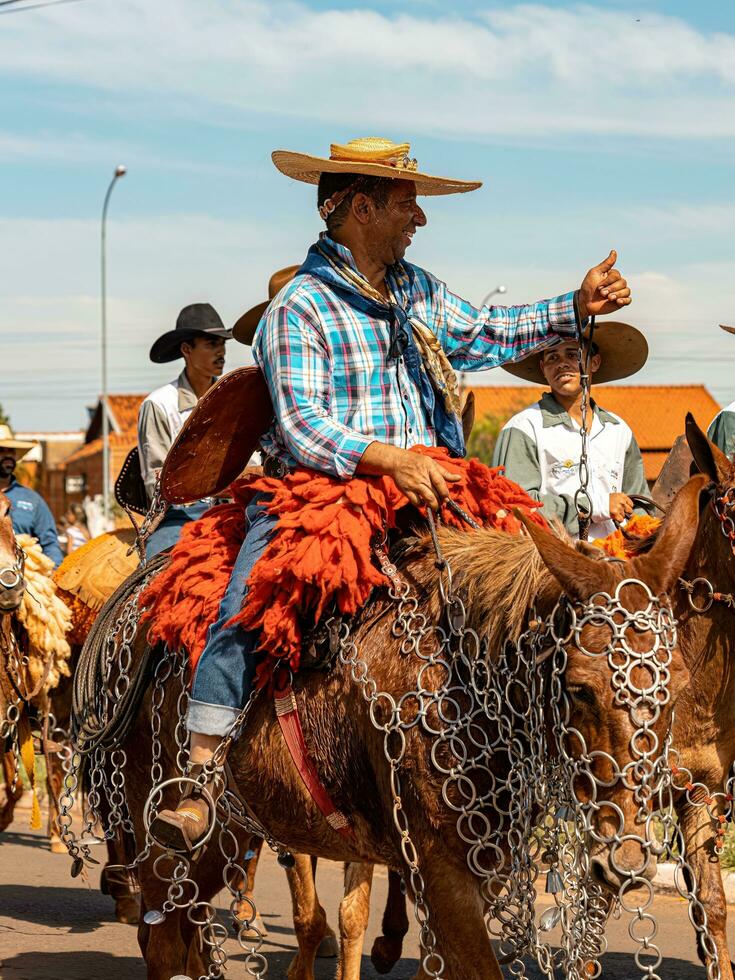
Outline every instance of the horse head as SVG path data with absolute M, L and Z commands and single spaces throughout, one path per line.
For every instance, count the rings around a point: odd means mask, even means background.
M 677 495 L 654 546 L 648 554 L 626 563 L 595 560 L 526 520 L 525 524 L 545 564 L 567 597 L 560 607 L 560 624 L 553 629 L 557 638 L 555 672 L 552 678 L 552 722 L 560 755 L 569 762 L 573 778 L 573 793 L 584 809 L 586 831 L 591 835 L 591 870 L 600 884 L 617 892 L 625 885 L 653 879 L 656 869 L 655 838 L 649 826 L 653 800 L 666 776 L 666 755 L 673 705 L 690 678 L 677 639 L 676 624 L 667 595 L 676 589 L 697 533 L 700 495 L 707 479 L 696 475 Z
M 4 493 L 0 492 L 0 615 L 7 614 L 15 611 L 20 606 L 25 589 L 25 584 L 23 576 L 23 553 L 17 544 L 10 516 L 10 501 Z
M 686 421 L 686 438 L 694 460 L 693 469 L 709 480 L 703 499 L 712 503 L 703 512 L 700 527 L 702 548 L 696 549 L 701 553 L 694 569 L 693 575 L 711 571 L 718 578 L 713 584 L 716 590 L 722 592 L 735 586 L 735 463 L 710 441 L 698 426 L 692 415 L 688 413 Z M 695 602 L 699 603 L 699 597 L 695 597 Z

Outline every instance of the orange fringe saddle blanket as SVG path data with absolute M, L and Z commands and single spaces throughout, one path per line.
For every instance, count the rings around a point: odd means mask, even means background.
M 193 671 L 204 646 L 208 625 L 216 619 L 220 602 L 245 535 L 245 505 L 257 491 L 272 495 L 265 507 L 278 518 L 274 537 L 249 577 L 247 602 L 233 622 L 261 631 L 260 650 L 266 654 L 258 669 L 258 684 L 268 684 L 275 664 L 286 657 L 294 671 L 300 666 L 303 620 L 316 624 L 333 602 L 341 614 L 355 614 L 366 602 L 373 588 L 389 584 L 373 561 L 371 542 L 397 526 L 396 514 L 410 503 L 389 477 L 360 477 L 345 481 L 312 470 L 301 469 L 281 480 L 263 477 L 238 480 L 231 488 L 235 503 L 217 506 L 184 527 L 167 565 L 141 594 L 142 620 L 150 622 L 149 643 L 164 641 L 170 649 L 186 649 Z M 462 478 L 448 487 L 453 500 L 482 525 L 515 534 L 521 525 L 512 512 L 516 506 L 542 527 L 548 526 L 537 510 L 541 505 L 497 469 L 491 469 L 476 459 L 452 459 L 443 448 L 414 447 Z M 441 517 L 445 523 L 467 530 L 467 525 L 446 507 Z
M 410 503 L 389 477 L 358 477 L 346 482 L 314 470 L 300 469 L 282 480 L 263 477 L 239 480 L 230 487 L 235 502 L 214 507 L 196 521 L 186 524 L 165 568 L 150 583 L 139 598 L 143 621 L 150 621 L 149 642 L 165 642 L 170 649 L 186 649 L 193 673 L 204 646 L 208 627 L 214 620 L 246 532 L 245 507 L 256 491 L 272 495 L 265 507 L 278 517 L 275 535 L 249 577 L 247 601 L 234 620 L 248 630 L 261 630 L 259 649 L 265 655 L 258 669 L 258 685 L 268 685 L 277 662 L 287 659 L 293 671 L 299 670 L 303 622 L 316 623 L 333 602 L 341 614 L 352 615 L 364 606 L 373 588 L 390 584 L 373 562 L 371 543 L 397 525 L 396 514 Z M 414 451 L 429 455 L 462 480 L 449 484 L 450 497 L 481 525 L 516 534 L 521 526 L 512 509 L 518 508 L 541 527 L 549 527 L 539 512 L 540 504 L 502 474 L 502 468 L 489 468 L 476 459 L 454 459 L 442 448 L 414 447 Z M 596 544 L 613 557 L 629 557 L 624 536 L 620 530 Z M 647 517 L 633 517 L 625 530 L 636 539 L 649 536 L 661 523 Z M 467 525 L 446 507 L 442 514 L 443 522 L 467 531 Z

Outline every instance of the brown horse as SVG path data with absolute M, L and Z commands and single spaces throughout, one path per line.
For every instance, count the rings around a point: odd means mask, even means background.
M 731 808 L 722 795 L 733 790 L 728 784 L 735 761 L 735 525 L 735 465 L 702 433 L 691 418 L 687 419 L 687 438 L 697 469 L 711 481 L 703 498 L 703 507 L 691 556 L 674 593 L 674 610 L 679 622 L 679 642 L 692 680 L 679 699 L 675 714 L 673 745 L 679 754 L 681 770 L 689 770 L 695 789 L 680 794 L 675 806 L 694 877 L 692 884 L 704 907 L 717 950 L 722 980 L 733 980 L 733 970 L 728 951 L 726 932 L 727 909 L 719 864 L 714 853 L 715 821 Z M 709 807 L 705 803 L 711 792 L 720 794 Z M 705 963 L 710 958 L 700 944 L 700 956 Z M 677 780 L 679 786 L 689 780 L 684 772 Z M 686 584 L 696 583 L 690 600 Z
M 338 667 L 327 677 L 304 673 L 296 688 L 306 737 L 316 765 L 340 810 L 348 815 L 355 834 L 353 842 L 336 835 L 322 817 L 294 769 L 269 699 L 255 700 L 243 738 L 234 744 L 228 760 L 239 792 L 272 835 L 293 851 L 344 861 L 403 867 L 401 839 L 394 825 L 393 798 L 383 736 L 347 667 Z M 499 637 L 520 634 L 534 599 L 536 616 L 547 616 L 564 592 L 572 601 L 584 604 L 595 594 L 614 593 L 625 572 L 618 565 L 595 562 L 546 532 L 529 525 L 530 538 L 484 530 L 469 534 L 441 528 L 440 545 L 466 598 L 467 624 L 489 640 L 491 660 Z M 448 980 L 463 980 L 470 973 L 479 980 L 499 980 L 501 974 L 484 925 L 477 878 L 469 871 L 465 846 L 456 832 L 456 818 L 442 802 L 443 781 L 431 762 L 432 741 L 416 726 L 408 731 L 401 770 L 411 774 L 404 787 L 402 803 L 425 882 L 424 892 Z M 566 649 L 565 683 L 572 701 L 572 721 L 590 749 L 602 749 L 621 766 L 630 763 L 632 729 L 628 713 L 615 698 L 606 658 L 586 656 L 571 639 Z M 416 687 L 417 662 L 399 651 L 401 641 L 392 631 L 393 600 L 380 594 L 353 625 L 352 637 L 371 680 L 396 700 Z M 670 591 L 688 559 L 697 526 L 700 478 L 680 492 L 654 549 L 625 568 L 626 576 L 645 583 L 655 596 Z M 172 909 L 161 925 L 140 924 L 139 937 L 150 980 L 168 980 L 173 973 L 206 973 L 196 927 L 182 909 Z M 151 705 L 148 696 L 128 735 L 127 800 L 140 848 L 146 839 L 143 814 L 150 787 Z M 325 921 L 312 884 L 299 871 L 300 862 L 289 873 L 294 893 L 295 926 L 301 949 L 289 972 L 290 980 L 311 980 L 314 953 L 324 934 Z M 430 623 L 440 623 L 443 613 L 434 555 L 427 540 L 407 552 L 400 564 L 401 575 L 413 588 Z M 627 839 L 613 859 L 605 845 L 598 845 L 594 857 L 600 880 L 610 883 L 641 862 L 640 849 Z M 208 901 L 221 887 L 224 861 L 211 845 L 194 867 L 200 900 Z M 154 910 L 162 907 L 168 891 L 147 860 L 139 868 L 143 909 Z M 175 774 L 177 710 L 170 700 L 162 708 L 164 771 Z M 679 650 L 674 647 L 670 666 L 669 701 L 659 717 L 659 736 L 667 727 L 672 701 L 685 682 L 686 672 Z M 629 790 L 618 785 L 604 792 L 624 816 L 623 833 L 634 835 L 637 810 Z M 630 611 L 643 610 L 649 601 L 647 590 L 635 585 L 622 587 L 621 606 Z M 607 639 L 603 628 L 587 623 L 578 638 L 587 651 L 605 650 Z M 643 631 L 629 639 L 632 649 L 649 649 L 650 637 Z M 423 679 L 440 687 L 446 679 L 440 670 Z M 164 794 L 164 806 L 173 803 L 178 789 L 172 785 Z M 145 634 L 138 636 L 134 657 L 144 654 Z
M 679 624 L 679 643 L 691 679 L 676 704 L 672 743 L 679 756 L 679 767 L 689 772 L 677 778 L 678 786 L 690 780 L 695 789 L 680 792 L 674 802 L 693 878 L 687 876 L 687 888 L 693 888 L 706 913 L 710 934 L 715 944 L 722 980 L 732 980 L 735 974 L 728 949 L 726 926 L 727 910 L 719 863 L 715 854 L 716 826 L 729 808 L 724 795 L 733 791 L 728 784 L 735 762 L 735 555 L 729 533 L 735 527 L 718 518 L 714 503 L 725 498 L 735 502 L 735 465 L 704 435 L 692 419 L 687 420 L 686 436 L 697 470 L 712 481 L 704 494 L 696 536 L 686 568 L 671 590 L 672 605 Z M 346 869 L 346 889 L 340 917 L 343 957 L 348 964 L 343 977 L 357 977 L 353 963 L 359 963 L 368 916 L 372 865 L 358 864 Z M 400 955 L 402 940 L 407 930 L 405 899 L 393 882 L 384 916 L 383 934 L 373 947 L 373 959 L 382 966 L 394 963 Z M 700 941 L 697 948 L 702 962 L 708 966 L 713 957 Z M 729 516 L 735 520 L 735 508 L 730 504 Z M 689 583 L 697 583 L 690 600 Z M 711 794 L 720 794 L 707 806 Z M 720 509 L 726 521 L 729 511 Z

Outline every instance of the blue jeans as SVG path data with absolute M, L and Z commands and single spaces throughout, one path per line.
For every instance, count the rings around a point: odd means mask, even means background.
M 247 591 L 246 582 L 255 564 L 265 550 L 272 537 L 277 517 L 268 513 L 262 505 L 263 494 L 258 494 L 247 507 L 248 531 L 237 558 L 226 590 L 220 604 L 217 621 L 209 627 L 205 647 L 199 660 L 193 682 L 187 720 L 187 730 L 202 734 L 222 736 L 226 734 L 251 693 L 257 660 L 255 653 L 261 631 L 246 631 L 238 624 L 224 628 L 225 624 L 240 611 Z
M 199 501 L 187 506 L 173 506 L 168 509 L 161 523 L 147 540 L 145 548 L 147 560 L 176 544 L 180 537 L 182 528 L 189 522 L 198 519 L 212 506 L 212 500 Z

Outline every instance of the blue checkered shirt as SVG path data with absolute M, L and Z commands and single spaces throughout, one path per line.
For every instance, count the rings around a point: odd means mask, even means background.
M 290 467 L 303 465 L 344 478 L 351 477 L 370 442 L 378 441 L 406 448 L 417 444 L 436 445 L 436 435 L 422 408 L 418 388 L 410 378 L 402 358 L 388 360 L 389 326 L 387 320 L 370 317 L 349 305 L 320 280 L 311 275 L 299 274 L 274 297 L 259 325 L 253 343 L 254 359 L 264 372 L 274 406 L 275 421 L 261 443 L 264 450 Z M 444 283 L 422 269 L 412 266 L 415 276 L 411 298 L 402 295 L 389 271 L 388 280 L 397 298 L 410 304 L 410 317 L 424 322 L 435 334 L 456 371 L 484 370 L 524 358 L 529 352 L 553 345 L 559 338 L 575 335 L 573 292 L 533 304 L 508 307 L 488 306 L 479 309 L 451 292 Z M 329 238 L 328 243 L 358 271 L 350 251 Z

